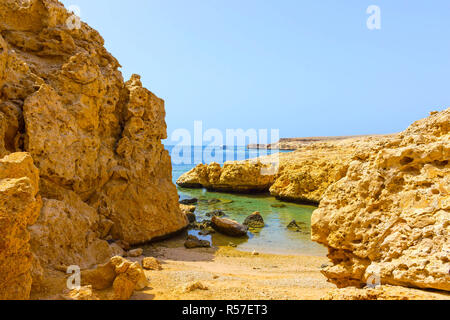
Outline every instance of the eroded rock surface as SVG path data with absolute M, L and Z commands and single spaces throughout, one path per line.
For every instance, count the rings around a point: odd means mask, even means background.
M 134 75 L 125 84 L 117 60 L 103 47 L 104 42 L 98 32 L 82 22 L 79 28 L 70 23 L 72 16 L 58 0 L 30 0 L 24 7 L 20 1 L 0 0 L 0 157 L 17 152 L 25 151 L 30 153 L 40 174 L 40 193 L 44 202 L 39 218 L 31 228 L 31 246 L 36 258 L 33 264 L 35 279 L 33 286 L 38 290 L 43 289 L 47 270 L 74 264 L 84 268 L 107 261 L 114 251 L 104 239 L 123 240 L 131 244 L 137 244 L 178 231 L 187 225 L 187 219 L 180 211 L 176 189 L 172 182 L 170 157 L 160 141 L 166 137 L 164 102 L 142 86 L 139 76 Z
M 392 138 L 367 146 L 358 148 L 350 164 L 345 177 L 330 186 L 323 197 L 319 209 L 314 212 L 312 219 L 312 239 L 329 247 L 329 257 L 334 264 L 324 269 L 323 273 L 339 287 L 354 286 L 360 287 L 377 278 L 383 284 L 450 291 L 450 163 L 450 108 L 415 123 L 405 131 Z
M 41 205 L 41 200 L 38 194 L 39 177 L 37 168 L 34 166 L 33 161 L 29 154 L 25 153 L 15 153 L 0 159 L 0 282 L 0 300 L 19 300 L 28 299 L 30 295 L 32 282 L 32 271 L 33 257 L 29 243 L 30 233 L 26 228 L 35 222 L 38 216 Z

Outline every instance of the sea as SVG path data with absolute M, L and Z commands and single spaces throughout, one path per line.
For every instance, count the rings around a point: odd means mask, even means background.
M 231 238 L 218 233 L 208 236 L 199 236 L 197 231 L 189 231 L 202 239 L 211 241 L 214 246 L 236 245 L 239 250 L 265 253 L 299 255 L 325 256 L 327 252 L 326 248 L 316 243 L 311 240 L 311 216 L 316 207 L 309 205 L 281 202 L 269 194 L 255 194 L 251 195 L 211 192 L 204 189 L 188 189 L 177 186 L 181 201 L 182 199 L 196 198 L 200 200 L 195 213 L 198 221 L 209 218 L 205 214 L 215 210 L 223 210 L 227 217 L 242 223 L 246 217 L 256 211 L 260 212 L 264 219 L 266 226 L 258 232 L 249 232 L 249 238 Z M 186 147 L 166 145 L 165 147 L 171 155 L 172 163 L 172 177 L 174 184 L 180 176 L 194 168 L 198 164 L 215 162 L 222 164 L 226 161 L 252 159 L 264 155 L 269 155 L 276 152 L 290 152 L 279 150 L 266 150 L 248 149 L 244 146 L 226 147 L 222 146 L 218 147 L 205 146 L 201 147 L 192 146 Z M 301 227 L 299 232 L 286 227 L 293 220 L 297 221 Z

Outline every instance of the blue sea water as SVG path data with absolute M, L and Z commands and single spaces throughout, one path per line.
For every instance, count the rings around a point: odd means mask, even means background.
M 242 223 L 246 217 L 254 212 L 259 211 L 265 220 L 266 226 L 259 232 L 250 234 L 249 239 L 240 239 L 228 237 L 217 233 L 211 236 L 200 238 L 212 241 L 213 245 L 218 246 L 227 245 L 231 242 L 237 245 L 239 250 L 283 254 L 294 254 L 324 256 L 327 252 L 325 248 L 310 239 L 311 214 L 317 208 L 312 206 L 281 202 L 268 194 L 247 195 L 211 192 L 204 189 L 190 189 L 178 187 L 178 191 L 181 199 L 196 198 L 201 200 L 198 205 L 195 213 L 198 221 L 209 219 L 205 214 L 214 210 L 223 210 L 228 217 Z M 243 160 L 278 152 L 289 152 L 287 151 L 263 150 L 249 150 L 245 147 L 224 148 L 220 147 L 190 147 L 182 149 L 171 146 L 165 146 L 172 158 L 173 183 L 183 174 L 189 171 L 199 163 L 209 163 L 213 160 L 221 164 L 229 160 Z M 285 228 L 293 219 L 302 223 L 302 232 L 296 232 Z M 217 199 L 221 202 L 211 204 L 207 202 L 212 199 Z M 278 208 L 271 207 L 283 203 L 286 207 Z M 190 232 L 197 235 L 195 231 Z

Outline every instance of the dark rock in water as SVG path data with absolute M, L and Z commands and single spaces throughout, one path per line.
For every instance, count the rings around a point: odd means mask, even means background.
M 206 236 L 216 233 L 216 231 L 215 230 L 211 228 L 206 228 L 208 229 L 201 229 L 203 230 L 199 231 L 199 235 Z
M 272 204 L 271 207 L 276 208 L 283 208 L 288 207 L 284 204 Z
M 195 222 L 196 220 L 196 216 L 194 213 L 196 209 L 196 207 L 197 206 L 180 204 L 180 208 L 181 210 L 185 215 L 188 219 L 189 223 Z
M 189 205 L 197 204 L 198 203 L 198 199 L 197 198 L 193 198 L 191 199 L 186 199 L 179 201 L 180 204 Z
M 201 199 L 200 202 L 203 203 L 210 205 L 221 203 L 221 200 L 219 199 L 214 198 L 212 199 Z
M 214 210 L 214 211 L 206 213 L 206 216 L 211 217 L 215 216 L 222 217 L 226 215 L 222 210 Z
M 212 226 L 214 230 L 223 234 L 233 237 L 242 237 L 247 236 L 248 228 L 248 227 L 241 224 L 233 220 L 228 219 L 224 218 L 220 218 L 216 216 L 215 215 L 212 219 Z
M 298 232 L 302 232 L 302 228 L 301 225 L 305 225 L 306 224 L 302 222 L 298 222 L 294 220 L 290 222 L 287 227 L 288 229 Z
M 265 223 L 263 218 L 260 213 L 261 212 L 254 212 L 254 213 L 246 218 L 243 224 L 251 228 L 263 228 L 265 225 Z
M 198 248 L 207 248 L 211 247 L 211 245 L 209 241 L 203 240 L 198 239 L 196 236 L 189 235 L 187 239 L 184 244 L 185 247 L 189 249 Z

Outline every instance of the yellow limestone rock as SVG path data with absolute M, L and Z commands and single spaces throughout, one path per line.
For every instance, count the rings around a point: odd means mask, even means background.
M 377 280 L 382 284 L 450 291 L 450 109 L 447 109 L 415 123 L 405 131 L 392 138 L 373 145 L 359 148 L 352 160 L 345 176 L 327 189 L 319 207 L 312 216 L 312 239 L 327 246 L 333 265 L 324 269 L 323 273 L 334 283 L 340 287 L 353 286 L 359 287 Z
M 25 153 L 15 153 L 0 159 L 0 278 L 0 300 L 21 300 L 28 299 L 30 295 L 32 282 L 32 269 L 33 259 L 29 244 L 30 234 L 27 227 L 35 222 L 39 214 L 41 203 L 40 197 L 37 196 L 39 179 L 38 172 L 29 154 Z
M 443 294 L 438 292 L 433 292 L 427 291 L 396 286 L 384 285 L 371 288 L 369 287 L 363 289 L 351 287 L 340 289 L 335 289 L 328 292 L 326 296 L 321 299 L 323 300 L 450 300 L 450 298 L 447 294 Z
M 129 300 L 135 290 L 141 290 L 148 286 L 148 282 L 144 270 L 138 262 L 132 262 L 121 257 L 117 256 L 110 259 L 110 261 L 93 269 L 86 270 L 82 271 L 81 275 L 82 287 L 78 290 L 72 290 L 68 295 L 69 299 L 80 300 Z
M 162 270 L 161 264 L 156 258 L 152 257 L 145 257 L 142 262 L 143 268 L 147 270 Z
M 43 199 L 43 207 L 37 223 L 30 228 L 32 252 L 35 256 L 33 272 L 36 276 L 33 287 L 45 290 L 47 277 L 58 266 L 79 265 L 82 269 L 106 262 L 115 252 L 104 239 L 123 240 L 133 245 L 178 231 L 187 225 L 187 220 L 179 208 L 176 188 L 171 180 L 171 160 L 161 141 L 166 135 L 164 102 L 142 86 L 139 75 L 133 75 L 126 84 L 119 69 L 119 63 L 104 47 L 104 41 L 97 31 L 82 22 L 79 28 L 67 23 L 72 16 L 58 0 L 30 0 L 25 7 L 20 1 L 0 0 L 0 157 L 10 153 L 27 151 L 31 155 L 40 175 L 40 193 Z
M 274 174 L 265 174 L 265 169 L 270 170 L 270 165 L 261 162 L 241 161 L 239 162 L 228 162 L 224 164 L 223 169 L 218 163 L 212 163 L 209 165 L 200 164 L 189 172 L 184 174 L 178 179 L 177 184 L 183 187 L 192 188 L 199 188 L 203 187 L 212 190 L 220 191 L 245 192 L 260 192 L 267 191 L 273 183 L 274 179 Z

